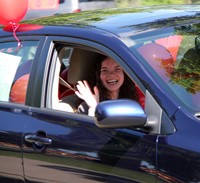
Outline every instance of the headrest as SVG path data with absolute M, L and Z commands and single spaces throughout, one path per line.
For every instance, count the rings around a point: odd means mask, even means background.
M 77 83 L 77 81 L 82 80 L 89 80 L 90 74 L 99 55 L 99 53 L 94 52 L 86 50 L 75 48 L 74 48 L 70 56 L 70 62 L 68 70 L 68 82 L 73 85 Z

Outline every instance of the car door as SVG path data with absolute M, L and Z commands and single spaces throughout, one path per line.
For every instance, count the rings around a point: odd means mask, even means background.
M 22 157 L 22 153 L 21 149 L 22 145 L 22 136 L 24 127 L 27 120 L 26 120 L 28 108 L 17 105 L 12 105 L 5 103 L 1 102 L 0 107 L 1 122 L 0 125 L 0 157 L 1 161 L 0 166 L 0 182 L 6 183 L 7 182 L 24 182 L 23 168 Z
M 28 115 L 29 107 L 25 105 L 26 95 L 26 91 L 29 79 L 30 68 L 35 57 L 37 49 L 39 45 L 39 39 L 26 40 L 26 38 L 21 39 L 20 46 L 13 37 L 9 38 L 1 38 L 0 45 L 0 110 L 0 117 L 1 115 L 0 125 L 0 182 L 10 182 L 8 183 L 17 182 L 24 182 L 24 176 L 22 156 L 22 137 L 24 132 L 24 128 L 26 124 Z
M 156 136 L 152 136 L 132 130 L 124 129 L 110 130 L 112 129 L 101 129 L 96 126 L 93 118 L 79 114 L 66 113 L 47 109 L 32 109 L 31 119 L 27 122 L 24 138 L 24 156 L 23 154 L 25 175 L 27 182 L 112 182 L 155 182 L 155 177 L 147 172 L 142 171 L 146 169 L 154 171 L 155 169 L 155 157 L 156 151 L 155 146 Z
M 158 151 L 158 172 L 160 178 L 166 177 L 170 182 L 176 182 L 180 183 L 185 182 L 199 182 L 200 178 L 200 173 L 199 175 L 200 168 L 199 163 L 200 165 L 199 158 L 200 158 L 199 133 L 200 128 L 199 121 L 200 120 L 196 118 L 189 115 L 191 114 L 185 115 L 185 111 L 179 110 L 175 115 L 175 123 L 177 128 L 177 132 L 171 135 L 167 136 L 160 136 L 159 140 Z
M 155 174 L 156 164 L 156 143 L 157 135 L 150 135 L 147 131 L 139 129 L 124 128 L 110 129 L 102 129 L 96 126 L 94 118 L 86 115 L 59 110 L 58 108 L 53 108 L 53 100 L 58 96 L 58 92 L 53 95 L 55 89 L 58 84 L 52 84 L 57 80 L 55 76 L 58 60 L 60 59 L 58 49 L 64 45 L 66 40 L 66 47 L 75 47 L 80 45 L 81 40 L 63 37 L 49 38 L 43 51 L 43 55 L 36 70 L 40 70 L 40 73 L 35 72 L 38 78 L 33 93 L 37 91 L 37 96 L 32 95 L 33 99 L 38 100 L 38 102 L 33 102 L 29 114 L 29 119 L 25 128 L 25 132 L 23 136 L 23 157 L 25 178 L 27 182 L 156 182 Z M 82 46 L 89 48 L 90 43 L 83 41 Z M 42 88 L 41 93 L 37 90 Z M 112 50 L 107 50 L 108 53 Z M 94 42 L 92 44 L 94 49 Z

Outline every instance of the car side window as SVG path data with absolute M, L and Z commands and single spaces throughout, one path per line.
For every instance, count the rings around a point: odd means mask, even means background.
M 31 66 L 32 63 L 36 52 L 38 42 L 36 41 L 25 41 L 21 43 L 22 47 L 17 47 L 17 43 L 15 42 L 8 42 L 0 43 L 0 97 L 0 101 L 17 103 L 24 104 L 25 104 L 26 95 L 26 91 L 28 83 Z
M 95 79 L 91 79 L 97 76 L 94 71 L 95 63 L 98 62 L 99 57 L 101 57 L 103 53 L 88 50 L 88 49 L 74 47 L 69 47 L 65 46 L 61 48 L 58 46 L 60 50 L 57 50 L 58 54 L 57 65 L 55 70 L 55 76 L 51 78 L 53 78 L 53 85 L 52 89 L 51 102 L 48 102 L 53 105 L 46 107 L 52 108 L 58 110 L 70 112 L 80 112 L 79 109 L 80 105 L 84 103 L 83 107 L 87 108 L 87 106 L 83 99 L 79 98 L 75 93 L 78 81 L 86 80 L 92 90 L 95 85 Z M 145 101 L 145 97 L 143 93 L 135 83 L 134 93 L 130 94 L 133 98 L 137 95 L 138 97 L 138 101 L 144 109 Z M 130 83 L 134 83 L 127 75 L 126 77 L 126 83 L 129 87 L 129 91 L 133 91 Z M 124 98 L 129 98 L 127 93 L 130 93 L 125 91 L 126 95 L 122 94 L 121 98 L 126 97 Z M 83 114 L 87 114 L 87 110 L 86 113 L 83 112 Z

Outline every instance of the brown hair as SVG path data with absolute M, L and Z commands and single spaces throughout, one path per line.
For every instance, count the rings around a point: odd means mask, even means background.
M 93 72 L 93 77 L 89 77 L 92 79 L 89 82 L 90 85 L 92 89 L 96 85 L 99 90 L 100 98 L 100 102 L 106 100 L 110 100 L 109 95 L 107 89 L 103 86 L 101 81 L 100 78 L 100 73 L 102 62 L 108 57 L 104 55 L 100 55 L 97 60 L 95 65 L 94 66 L 95 77 L 94 79 L 94 74 Z M 120 88 L 119 95 L 118 99 L 127 98 L 139 101 L 138 100 L 138 96 L 136 91 L 136 87 L 133 81 L 124 73 L 124 82 Z

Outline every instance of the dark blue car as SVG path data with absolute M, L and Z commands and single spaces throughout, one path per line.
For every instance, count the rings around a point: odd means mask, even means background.
M 15 33 L 10 26 L 3 26 L 0 31 L 0 183 L 6 183 L 64 183 L 133 183 L 137 182 L 148 183 L 200 183 L 200 5 L 168 6 L 131 8 L 89 11 L 73 14 L 68 14 L 21 22 Z M 75 95 L 77 81 L 88 79 L 99 54 L 107 55 L 116 61 L 137 87 L 138 101 L 129 99 L 109 100 L 99 103 L 96 108 L 94 117 L 83 114 L 77 112 L 77 107 L 80 103 L 80 99 Z

